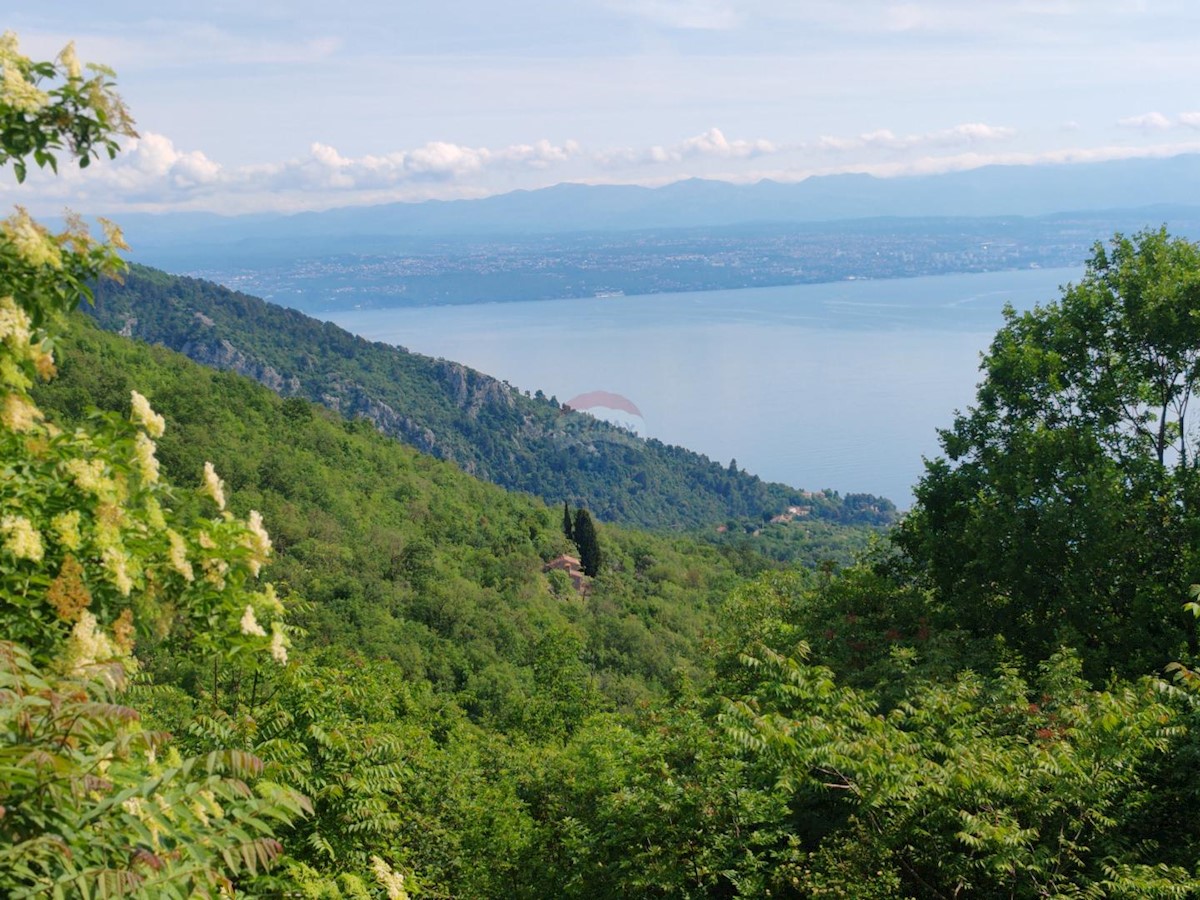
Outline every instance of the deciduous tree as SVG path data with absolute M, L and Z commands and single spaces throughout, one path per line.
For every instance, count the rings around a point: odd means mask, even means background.
M 1111 668 L 1138 674 L 1177 657 L 1193 634 L 1181 610 L 1181 599 L 1197 575 L 1197 431 L 1188 407 L 1200 384 L 1200 247 L 1159 230 L 1097 244 L 1079 283 L 1066 286 L 1059 300 L 1023 313 L 1006 310 L 1006 321 L 984 358 L 976 403 L 940 436 L 945 456 L 930 462 L 916 491 L 917 505 L 898 531 L 897 542 L 918 574 L 930 584 L 956 621 L 984 635 L 999 634 L 1030 657 L 1043 658 L 1064 642 L 1082 650 L 1087 672 L 1098 678 Z

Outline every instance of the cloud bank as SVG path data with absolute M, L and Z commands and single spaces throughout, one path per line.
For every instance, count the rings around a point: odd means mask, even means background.
M 83 212 L 184 209 L 232 213 L 273 210 L 288 211 L 390 201 L 475 197 L 516 188 L 537 188 L 564 181 L 659 184 L 687 177 L 708 177 L 743 182 L 765 177 L 791 181 L 817 174 L 864 172 L 884 176 L 949 171 L 991 164 L 1058 164 L 1190 152 L 1200 147 L 1184 142 L 1144 146 L 1113 144 L 1034 151 L 1000 146 L 1017 138 L 1016 128 L 981 122 L 967 122 L 939 130 L 905 134 L 885 128 L 850 136 L 824 135 L 802 142 L 780 142 L 761 137 L 730 137 L 716 126 L 673 143 L 634 147 L 589 148 L 574 140 L 554 141 L 544 139 L 498 147 L 483 147 L 440 141 L 381 154 L 347 155 L 329 143 L 313 143 L 306 154 L 274 162 L 235 166 L 224 165 L 201 150 L 180 148 L 167 136 L 151 132 L 128 142 L 116 160 L 96 164 L 86 170 L 65 170 L 59 178 L 36 172 L 25 186 L 0 185 L 0 201 L 21 203 L 43 213 L 66 205 Z M 1200 112 L 1184 112 L 1172 120 L 1156 111 L 1119 120 L 1120 128 L 1149 135 L 1177 128 L 1200 129 Z

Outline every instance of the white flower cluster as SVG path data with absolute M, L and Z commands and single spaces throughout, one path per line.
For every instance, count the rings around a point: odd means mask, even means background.
M 38 563 L 43 559 L 44 551 L 41 535 L 28 518 L 18 515 L 9 515 L 0 520 L 0 531 L 5 535 L 4 549 L 18 559 L 26 559 Z
M 58 56 L 58 62 L 67 73 L 68 78 L 73 80 L 82 78 L 82 70 L 76 52 L 74 41 L 70 41 L 63 49 Z
M 250 636 L 266 637 L 266 632 L 258 622 L 252 605 L 247 604 L 240 622 L 240 629 L 242 634 Z
M 193 582 L 195 577 L 193 568 L 187 556 L 187 547 L 183 537 L 173 530 L 167 530 L 170 546 L 169 559 L 173 568 L 189 583 Z
M 9 243 L 11 243 L 22 262 L 34 268 L 45 266 L 55 269 L 62 269 L 62 251 L 60 246 L 47 230 L 35 222 L 23 208 L 18 207 L 17 212 L 4 221 L 0 229 Z
M 7 429 L 16 432 L 31 432 L 43 418 L 39 409 L 25 397 L 17 393 L 10 393 L 5 395 L 0 412 L 0 420 Z
M 14 108 L 27 113 L 35 113 L 48 103 L 49 98 L 46 93 L 39 90 L 32 84 L 14 67 L 6 66 L 3 73 L 3 77 L 0 81 L 0 93 L 6 103 Z
M 0 402 L 0 420 L 7 429 L 17 432 L 30 432 L 42 419 L 42 414 L 23 392 L 32 385 L 32 380 L 21 367 L 31 361 L 40 377 L 47 378 L 54 373 L 53 355 L 43 349 L 41 341 L 34 341 L 29 315 L 10 297 L 0 297 L 0 347 L 9 352 L 0 354 L 0 383 L 17 390 L 4 394 Z
M 137 464 L 142 473 L 144 483 L 148 485 L 155 484 L 159 479 L 160 473 L 159 462 L 155 455 L 156 447 L 153 441 L 144 433 L 139 433 L 135 439 L 135 450 Z
M 272 545 L 269 535 L 264 526 L 261 514 L 253 509 L 249 514 L 247 524 L 246 546 L 251 551 L 250 566 L 253 573 L 257 578 L 263 564 L 268 559 L 272 549 Z
M 282 666 L 288 662 L 288 644 L 283 623 L 276 618 L 271 624 L 271 636 L 269 651 L 273 659 Z M 285 609 L 277 596 L 273 585 L 268 584 L 262 592 L 252 596 L 261 611 L 280 616 Z M 266 637 L 266 631 L 258 620 L 254 604 L 246 604 L 239 625 L 242 634 L 257 637 Z
M 408 900 L 409 896 L 404 886 L 404 877 L 402 873 L 396 872 L 380 856 L 372 856 L 371 861 L 373 872 L 380 886 L 384 888 L 390 900 Z
M 283 632 L 281 622 L 275 621 L 272 627 L 272 638 L 270 646 L 270 652 L 274 660 L 281 665 L 285 665 L 288 660 L 288 654 L 285 636 Z
M 163 417 L 155 412 L 151 407 L 148 400 L 136 390 L 131 392 L 132 419 L 143 428 L 151 438 L 161 438 L 165 431 L 165 421 Z
M 224 483 L 218 476 L 211 462 L 206 461 L 204 467 L 204 481 L 201 492 L 211 497 L 219 509 L 223 511 L 225 507 Z
M 125 655 L 104 632 L 91 612 L 84 609 L 75 624 L 68 640 L 65 658 L 65 668 L 68 674 L 76 676 L 89 674 L 96 665 L 118 659 L 122 659 Z

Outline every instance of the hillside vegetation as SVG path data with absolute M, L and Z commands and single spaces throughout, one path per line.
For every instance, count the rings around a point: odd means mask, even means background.
M 724 550 L 691 539 L 599 526 L 605 565 L 584 594 L 542 567 L 562 553 L 579 553 L 563 533 L 561 508 L 549 508 L 533 497 L 504 491 L 385 437 L 364 421 L 349 421 L 300 399 L 285 400 L 242 376 L 204 368 L 174 353 L 102 332 L 80 315 L 59 342 L 59 375 L 36 391 L 37 402 L 63 424 L 83 423 L 92 408 L 121 413 L 136 384 L 168 425 L 157 447 L 163 475 L 183 482 L 210 460 L 230 490 L 231 509 L 242 514 L 257 508 L 269 525 L 278 559 L 271 568 L 274 581 L 307 601 L 302 620 L 314 645 L 351 648 L 369 658 L 394 660 L 406 676 L 455 694 L 488 720 L 523 715 L 534 689 L 532 667 L 542 644 L 562 639 L 601 695 L 624 702 L 658 694 L 682 677 L 695 674 L 704 636 L 714 628 L 714 610 L 745 573 L 770 567 L 763 558 Z
M 283 395 L 301 397 L 323 404 L 351 418 L 366 417 L 383 431 L 423 451 L 457 463 L 465 471 L 508 488 L 535 494 L 550 503 L 566 501 L 587 507 L 601 519 L 656 528 L 714 527 L 732 518 L 760 521 L 798 503 L 812 508 L 811 517 L 841 524 L 887 525 L 896 517 L 893 503 L 871 495 L 804 492 L 726 467 L 688 450 L 639 437 L 585 414 L 566 411 L 549 400 L 526 396 L 502 382 L 454 362 L 436 360 L 357 337 L 336 326 L 202 280 L 174 276 L 137 266 L 121 282 L 106 281 L 96 286 L 96 304 L 90 311 L 104 328 L 172 348 L 204 364 L 250 376 Z

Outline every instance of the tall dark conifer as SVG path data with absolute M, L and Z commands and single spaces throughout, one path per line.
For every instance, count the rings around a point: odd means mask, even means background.
M 593 577 L 598 573 L 602 560 L 602 555 L 596 531 L 590 515 L 586 510 L 581 508 L 576 512 L 573 530 L 574 534 L 573 539 L 579 551 L 581 566 L 585 575 Z
M 574 541 L 574 531 L 571 513 L 568 502 L 564 501 L 563 524 L 563 532 L 568 539 Z

